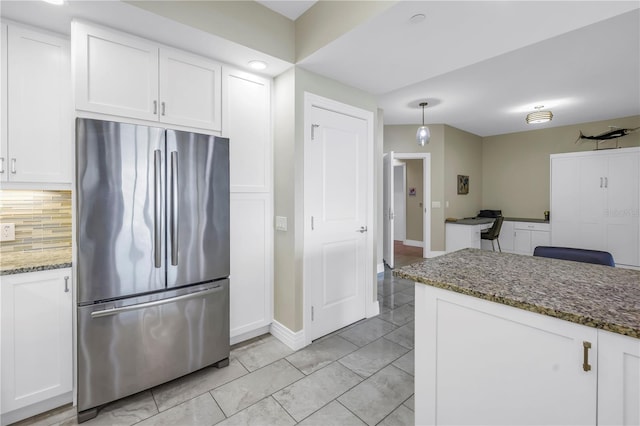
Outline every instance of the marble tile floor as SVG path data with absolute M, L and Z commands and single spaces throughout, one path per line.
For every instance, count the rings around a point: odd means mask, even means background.
M 82 425 L 265 425 L 388 425 L 401 426 L 414 424 L 414 335 L 413 318 L 414 303 L 413 282 L 393 277 L 387 269 L 378 279 L 378 292 L 381 309 L 380 315 L 359 322 L 315 341 L 310 346 L 294 352 L 271 335 L 265 335 L 233 347 L 230 356 L 230 365 L 224 369 L 207 368 L 151 389 L 109 404 L 100 411 L 98 416 Z M 75 408 L 67 406 L 24 421 L 18 425 L 77 425 Z

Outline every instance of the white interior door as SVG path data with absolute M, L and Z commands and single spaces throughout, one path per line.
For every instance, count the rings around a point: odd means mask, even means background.
M 394 268 L 394 172 L 393 170 L 394 156 L 393 150 L 384 155 L 383 160 L 383 209 L 384 213 L 383 230 L 383 260 L 390 268 Z
M 368 223 L 369 213 L 368 145 L 368 135 L 369 123 L 365 120 L 314 106 L 309 109 L 311 137 L 305 140 L 305 259 L 304 266 L 305 288 L 310 291 L 311 315 L 310 340 L 315 339 L 366 317 L 367 240 L 369 236 L 368 231 L 372 224 Z

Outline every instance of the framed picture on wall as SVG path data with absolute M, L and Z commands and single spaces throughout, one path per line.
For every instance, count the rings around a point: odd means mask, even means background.
M 465 175 L 457 175 L 458 186 L 457 193 L 460 194 L 468 194 L 469 190 L 469 176 Z

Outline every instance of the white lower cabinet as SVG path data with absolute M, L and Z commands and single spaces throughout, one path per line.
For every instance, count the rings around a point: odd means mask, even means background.
M 8 424 L 73 401 L 72 400 L 73 372 L 72 337 L 72 289 L 71 269 L 54 270 L 3 276 L 0 290 L 2 314 L 1 337 L 1 371 L 2 425 Z
M 598 425 L 640 425 L 640 340 L 627 336 L 599 330 L 598 341 L 598 395 L 604 396 L 598 398 Z
M 425 362 L 415 362 L 415 420 L 417 425 L 436 424 L 560 424 L 564 425 L 637 424 L 640 417 L 640 340 L 500 304 L 416 283 L 415 358 Z

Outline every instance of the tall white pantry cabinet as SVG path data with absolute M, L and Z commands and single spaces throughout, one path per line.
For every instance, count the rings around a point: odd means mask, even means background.
M 617 266 L 640 267 L 640 147 L 559 154 L 551 154 L 551 197 L 550 216 L 552 245 L 607 251 L 612 254 Z
M 215 61 L 135 36 L 83 21 L 74 21 L 72 27 L 75 92 L 75 107 L 79 115 L 115 121 L 127 121 L 154 126 L 177 126 L 182 130 L 219 135 L 230 138 L 230 268 L 230 332 L 231 344 L 268 332 L 272 319 L 273 253 L 273 200 L 271 112 L 271 80 L 228 67 Z

